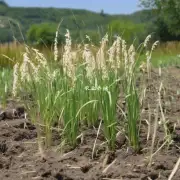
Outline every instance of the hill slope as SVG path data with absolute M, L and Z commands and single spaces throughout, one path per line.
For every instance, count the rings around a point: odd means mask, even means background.
M 130 15 L 111 15 L 93 12 L 85 10 L 66 9 L 50 8 L 26 8 L 14 7 L 10 7 L 2 3 L 0 6 L 0 23 L 2 26 L 0 26 L 0 41 L 12 41 L 12 31 L 16 37 L 16 38 L 20 38 L 20 34 L 19 29 L 15 22 L 18 22 L 21 30 L 24 36 L 31 25 L 40 23 L 47 22 L 59 23 L 63 18 L 63 22 L 60 29 L 68 29 L 72 32 L 76 32 L 80 30 L 84 30 L 86 29 L 91 30 L 95 30 L 100 29 L 102 32 L 110 21 L 117 19 L 124 19 L 131 20 L 138 23 L 145 22 L 151 18 L 152 18 L 148 11 L 144 11 L 136 12 Z M 2 18 L 4 25 L 2 25 Z M 11 31 L 10 28 L 10 23 L 11 25 Z

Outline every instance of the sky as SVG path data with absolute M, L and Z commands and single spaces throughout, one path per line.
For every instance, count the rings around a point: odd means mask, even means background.
M 5 0 L 10 6 L 14 6 L 33 7 L 51 7 L 64 8 L 81 9 L 85 9 L 97 12 L 100 12 L 102 8 L 103 9 L 105 13 L 112 14 L 127 14 L 132 13 L 137 10 L 139 10 L 138 4 L 139 0 Z

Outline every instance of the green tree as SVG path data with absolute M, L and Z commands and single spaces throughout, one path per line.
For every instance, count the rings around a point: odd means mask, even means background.
M 123 20 L 114 20 L 108 25 L 108 29 L 109 33 L 112 38 L 117 35 L 119 35 L 123 37 L 128 43 L 132 43 L 135 39 L 135 42 L 139 43 L 142 42 L 147 34 L 146 32 L 146 28 L 145 24 L 135 23 L 131 22 L 133 21 Z
M 42 44 L 48 45 L 48 46 L 53 44 L 54 43 L 55 35 L 55 34 L 57 30 L 57 24 L 51 23 L 43 23 L 41 24 L 36 24 L 31 26 L 27 32 L 27 40 L 32 43 L 35 44 L 40 45 L 44 45 Z M 61 44 L 62 40 L 62 36 L 59 35 L 58 38 L 59 36 L 58 40 L 60 41 Z
M 103 8 L 100 13 L 101 16 L 105 17 L 105 14 Z
M 170 35 L 179 36 L 180 34 L 180 1 L 178 0 L 140 0 L 140 4 L 144 7 L 147 8 L 156 9 L 157 15 L 162 23 L 163 21 L 164 23 L 167 27 L 168 28 L 168 32 L 172 34 Z

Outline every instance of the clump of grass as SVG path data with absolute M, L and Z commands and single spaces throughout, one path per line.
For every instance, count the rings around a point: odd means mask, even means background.
M 120 91 L 122 85 L 125 96 L 126 106 L 126 112 L 122 113 L 126 114 L 127 129 L 127 133 L 131 146 L 138 151 L 139 147 L 139 136 L 138 132 L 140 110 L 139 99 L 139 93 L 136 85 L 137 77 L 137 65 L 135 48 L 132 44 L 128 50 L 125 40 L 118 36 L 110 48 L 108 45 L 108 35 L 105 35 L 101 41 L 99 49 L 91 51 L 91 45 L 84 45 L 84 49 L 77 49 L 77 54 L 72 47 L 72 42 L 70 33 L 67 29 L 66 38 L 66 42 L 61 57 L 58 53 L 57 43 L 58 33 L 56 33 L 54 48 L 54 61 L 48 61 L 45 55 L 36 49 L 25 46 L 25 51 L 23 54 L 23 61 L 14 65 L 14 75 L 13 92 L 14 96 L 20 95 L 20 91 L 32 96 L 34 102 L 25 101 L 25 103 L 32 121 L 36 126 L 38 130 L 38 136 L 44 138 L 45 145 L 48 147 L 52 144 L 52 135 L 53 131 L 57 131 L 62 138 L 60 143 L 61 147 L 67 144 L 74 148 L 78 143 L 78 138 L 81 133 L 81 130 L 84 125 L 90 127 L 99 125 L 99 116 L 102 122 L 103 132 L 110 150 L 116 149 L 116 136 L 120 123 L 116 116 L 116 106 Z M 148 64 L 151 57 L 152 50 L 148 59 Z
M 133 45 L 132 44 L 127 52 L 126 44 L 123 44 L 124 48 L 123 47 L 123 52 L 125 59 L 124 58 L 125 73 L 124 71 L 123 89 L 125 94 L 126 108 L 127 113 L 126 117 L 127 121 L 127 132 L 129 141 L 131 146 L 136 150 L 140 149 L 139 148 L 139 139 L 138 128 L 140 113 L 140 102 L 138 93 L 136 85 L 137 78 L 136 63 L 137 63 L 135 58 L 136 54 L 135 53 L 135 49 Z

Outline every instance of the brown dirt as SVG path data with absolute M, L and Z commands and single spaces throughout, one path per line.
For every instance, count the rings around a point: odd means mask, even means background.
M 124 180 L 151 180 L 167 180 L 176 162 L 180 156 L 180 95 L 177 93 L 180 92 L 180 69 L 170 68 L 163 71 L 161 79 L 158 75 L 157 70 L 153 70 L 152 74 L 152 78 L 149 83 L 146 100 L 144 104 L 144 111 L 141 118 L 142 122 L 142 128 L 140 136 L 141 147 L 141 151 L 137 153 L 130 148 L 128 149 L 126 137 L 121 134 L 118 136 L 117 143 L 117 148 L 115 152 L 107 152 L 105 146 L 101 144 L 105 141 L 101 133 L 97 141 L 97 145 L 95 150 L 94 159 L 92 159 L 92 154 L 93 146 L 97 133 L 97 129 L 86 130 L 83 132 L 84 136 L 83 140 L 77 148 L 65 154 L 62 154 L 55 151 L 55 147 L 45 152 L 46 158 L 42 158 L 38 152 L 36 128 L 26 120 L 23 119 L 20 112 L 20 116 L 8 116 L 0 119 L 0 180 L 47 180 L 101 180 L 105 179 Z M 143 119 L 148 119 L 148 107 L 153 111 L 156 107 L 157 93 L 159 86 L 160 80 L 163 80 L 165 93 L 162 95 L 163 107 L 166 119 L 169 120 L 168 125 L 170 133 L 171 131 L 173 143 L 168 147 L 166 146 L 153 157 L 152 166 L 147 168 L 148 159 L 152 140 L 152 132 L 148 141 L 146 140 L 147 136 L 147 125 Z M 164 133 L 162 126 L 158 125 L 155 150 L 162 145 L 163 141 Z M 180 180 L 180 166 L 173 179 L 174 180 Z M 9 102 L 9 109 L 16 107 L 16 103 Z M 151 122 L 153 128 L 154 116 L 152 113 Z M 176 124 L 175 128 L 172 127 Z

